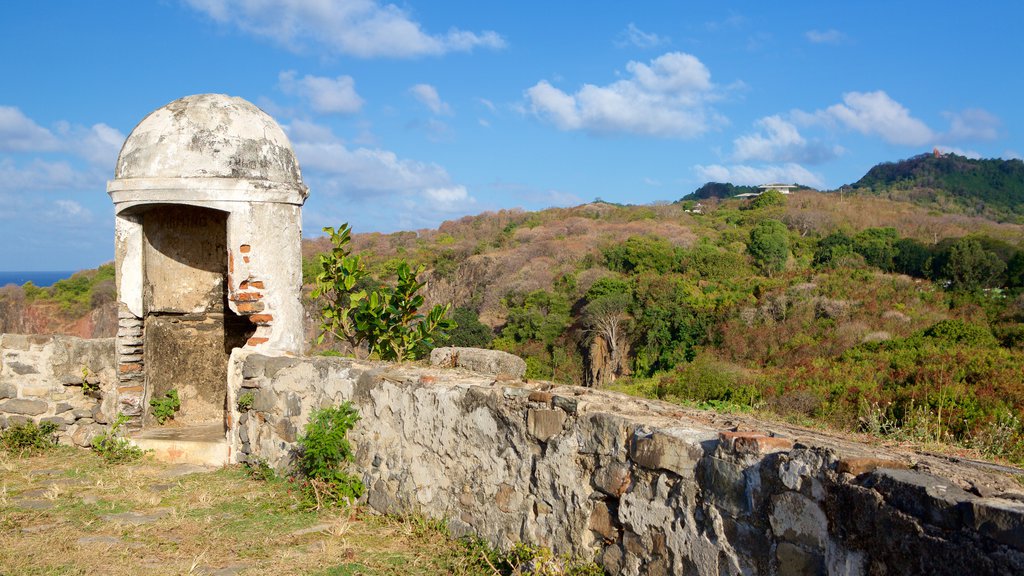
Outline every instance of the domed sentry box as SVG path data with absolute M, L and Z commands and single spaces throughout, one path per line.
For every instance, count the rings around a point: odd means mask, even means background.
M 213 93 L 184 97 L 152 112 L 136 126 L 123 145 L 108 192 L 115 206 L 116 269 L 119 305 L 118 356 L 120 411 L 130 417 L 132 429 L 161 430 L 156 436 L 224 438 L 226 427 L 227 368 L 231 350 L 239 348 L 276 354 L 301 354 L 304 339 L 301 294 L 301 206 L 309 194 L 290 144 L 281 127 L 266 113 L 243 99 Z M 156 427 L 149 400 L 163 398 L 169 390 L 177 390 L 182 406 L 168 427 Z

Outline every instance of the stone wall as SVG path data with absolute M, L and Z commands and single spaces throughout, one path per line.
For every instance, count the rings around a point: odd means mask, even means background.
M 32 422 L 39 423 L 47 421 L 57 424 L 61 442 L 87 446 L 93 435 L 103 430 L 117 412 L 116 399 L 117 376 L 115 368 L 114 339 L 84 339 L 67 336 L 1 334 L 0 339 L 0 428 Z
M 1024 574 L 1024 489 L 1011 476 L 925 457 L 874 453 L 879 450 L 832 440 L 802 429 L 753 429 L 739 420 L 723 422 L 713 415 L 601 391 L 515 382 L 461 371 L 366 364 L 344 359 L 270 357 L 236 351 L 229 372 L 229 406 L 242 394 L 253 393 L 252 408 L 241 413 L 233 409 L 230 435 L 236 460 L 263 459 L 280 469 L 289 467 L 299 436 L 313 409 L 350 399 L 363 417 L 351 435 L 369 506 L 383 513 L 415 513 L 446 519 L 454 534 L 476 533 L 499 547 L 522 541 L 548 546 L 556 552 L 595 557 L 612 574 Z

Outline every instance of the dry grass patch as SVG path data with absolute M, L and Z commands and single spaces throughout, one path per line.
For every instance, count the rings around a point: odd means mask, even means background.
M 239 466 L 207 472 L 145 460 L 130 464 L 110 466 L 90 452 L 61 447 L 49 453 L 19 459 L 0 453 L 0 571 L 4 574 L 99 574 L 110 575 L 161 574 L 421 574 L 478 573 L 460 554 L 461 547 L 431 523 L 382 518 L 359 511 L 336 509 L 314 512 L 303 509 L 298 488 L 283 480 L 255 481 Z

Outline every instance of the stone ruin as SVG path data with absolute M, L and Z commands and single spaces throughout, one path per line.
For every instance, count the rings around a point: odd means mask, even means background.
M 152 424 L 148 401 L 176 388 L 182 401 L 178 423 L 196 425 L 222 425 L 225 413 L 227 368 L 231 351 L 241 349 L 278 354 L 300 354 L 303 347 L 303 310 L 301 304 L 301 207 L 309 193 L 286 135 L 271 117 L 244 99 L 214 94 L 183 97 L 152 112 L 135 127 L 123 145 L 108 192 L 115 206 L 116 272 L 119 312 L 117 340 L 118 411 L 132 417 L 135 427 Z
M 160 458 L 213 463 L 264 462 L 280 470 L 290 467 L 303 429 L 314 409 L 348 400 L 362 416 L 351 434 L 357 468 L 367 488 L 364 504 L 382 513 L 419 514 L 446 521 L 453 534 L 476 534 L 499 548 L 522 542 L 549 546 L 554 552 L 594 557 L 610 574 L 851 575 L 896 574 L 1024 574 L 1024 473 L 1018 469 L 866 445 L 809 430 L 735 415 L 723 416 L 605 391 L 522 380 L 522 361 L 464 349 L 435 351 L 437 367 L 419 367 L 300 355 L 302 350 L 300 211 L 307 192 L 285 134 L 270 117 L 246 101 L 216 94 L 182 98 L 152 113 L 129 135 L 108 188 L 116 210 L 116 263 L 121 325 L 116 339 L 85 340 L 58 336 L 0 335 L 0 427 L 32 421 L 56 423 L 62 442 L 85 445 L 120 412 L 134 417 L 136 444 L 156 449 Z M 173 386 L 183 393 L 177 439 L 154 438 L 147 402 Z

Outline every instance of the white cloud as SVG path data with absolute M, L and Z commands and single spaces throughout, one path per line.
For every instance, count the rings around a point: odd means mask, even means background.
M 751 166 L 747 165 L 698 165 L 693 168 L 703 181 L 726 182 L 741 185 L 758 185 L 771 182 L 796 183 L 820 189 L 824 186 L 824 181 L 820 176 L 795 163 L 788 163 L 780 165 Z
M 909 111 L 882 91 L 873 92 L 850 92 L 843 95 L 843 103 L 829 106 L 821 115 L 846 127 L 867 135 L 877 135 L 891 144 L 911 146 L 920 146 L 933 142 L 936 137 L 935 133 L 922 121 L 911 116 Z
M 465 186 L 459 185 L 439 188 L 429 188 L 423 191 L 424 197 L 431 202 L 434 208 L 442 211 L 453 212 L 464 210 L 476 202 L 475 198 L 469 195 Z
M 312 190 L 342 195 L 354 200 L 379 202 L 388 197 L 413 198 L 418 208 L 426 211 L 443 209 L 456 202 L 471 204 L 475 201 L 464 186 L 453 183 L 447 171 L 438 164 L 401 158 L 392 151 L 377 148 L 349 147 L 326 129 L 311 123 L 295 121 L 289 127 L 289 135 L 305 175 L 318 182 L 323 188 L 311 186 Z
M 657 47 L 669 43 L 671 40 L 667 37 L 660 36 L 654 33 L 645 32 L 641 30 L 633 23 L 629 23 L 626 29 L 620 33 L 615 43 L 619 47 L 625 47 L 630 45 L 645 49 Z
M 322 77 L 307 75 L 301 78 L 296 78 L 296 72 L 291 70 L 279 73 L 279 84 L 283 92 L 287 94 L 294 94 L 306 100 L 315 112 L 322 114 L 352 114 L 360 111 L 365 101 L 356 92 L 354 79 L 350 76 L 344 75 L 333 78 Z
M 953 147 L 942 145 L 936 146 L 936 147 L 942 154 L 950 153 L 972 159 L 981 159 L 982 157 L 981 153 L 974 150 L 958 148 L 959 147 Z
M 845 40 L 845 35 L 840 31 L 833 29 L 829 29 L 827 30 L 810 30 L 805 33 L 805 37 L 812 43 L 819 44 L 839 44 Z
M 383 4 L 376 0 L 350 0 L 342 2 L 327 0 L 184 0 L 188 5 L 222 24 L 231 24 L 248 33 L 267 38 L 294 51 L 302 50 L 310 44 L 315 44 L 331 52 L 365 58 L 380 57 L 406 58 L 455 52 L 467 52 L 479 47 L 497 49 L 505 46 L 505 40 L 493 30 L 476 33 L 453 28 L 443 35 L 426 33 L 407 11 L 393 4 Z
M 83 172 L 75 168 L 67 161 L 49 161 L 38 158 L 33 159 L 25 164 L 19 164 L 9 158 L 0 158 L 0 191 L 10 191 L 15 192 L 33 190 L 44 191 L 67 190 L 83 190 L 103 185 L 105 179 L 102 175 Z
M 797 126 L 777 115 L 761 118 L 755 123 L 762 131 L 742 136 L 734 140 L 733 160 L 740 162 L 752 161 L 775 162 L 820 163 L 834 158 L 841 152 L 841 148 L 814 141 L 809 142 L 799 132 Z
M 60 142 L 50 130 L 40 126 L 26 116 L 17 107 L 0 106 L 0 151 L 24 152 L 29 151 L 52 151 L 60 148 Z
M 957 113 L 947 113 L 946 115 L 950 120 L 950 131 L 945 135 L 946 139 L 959 141 L 963 140 L 980 141 L 999 139 L 1002 124 L 999 118 L 982 109 L 967 109 Z
M 539 118 L 547 120 L 561 130 L 583 130 L 596 134 L 617 134 L 624 133 L 673 138 L 690 138 L 700 135 L 723 120 L 705 106 L 715 96 L 708 69 L 693 55 L 677 52 L 663 54 L 648 64 L 630 61 L 626 67 L 631 77 L 605 86 L 586 84 L 573 94 L 567 94 L 544 80 L 526 90 L 527 109 Z
M 427 107 L 433 114 L 442 115 L 448 115 L 452 114 L 450 106 L 441 99 L 435 87 L 428 84 L 418 84 L 410 88 L 410 93 L 419 101 Z
M 63 134 L 68 138 L 67 145 L 71 152 L 83 158 L 96 167 L 109 170 L 112 174 L 118 156 L 126 138 L 124 134 L 118 130 L 103 123 L 98 123 L 89 128 L 78 126 L 72 126 Z

